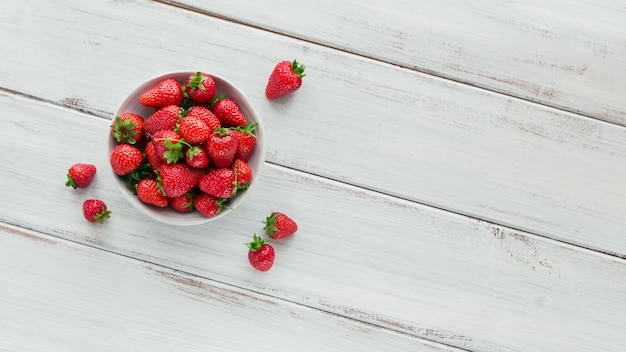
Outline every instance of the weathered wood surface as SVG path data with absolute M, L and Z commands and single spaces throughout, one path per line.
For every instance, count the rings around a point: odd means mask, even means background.
M 0 224 L 0 247 L 4 249 L 0 258 L 0 293 L 0 350 L 5 351 L 221 351 L 327 351 L 331 350 L 370 351 L 462 352 L 457 349 L 444 346 L 298 305 L 142 261 L 117 255 L 17 227 Z
M 293 3 L 285 0 L 263 1 L 252 3 L 248 1 L 230 1 L 176 0 L 167 2 L 298 38 L 440 76 L 619 124 L 626 125 L 626 106 L 623 101 L 626 88 L 626 5 L 622 0 L 533 1 L 401 1 L 325 0 Z
M 109 116 L 132 88 L 151 76 L 173 70 L 201 68 L 227 76 L 240 86 L 259 110 L 268 130 L 268 161 L 274 163 L 521 230 L 625 257 L 626 189 L 623 184 L 626 167 L 626 128 L 617 126 L 478 89 L 309 43 L 158 3 L 142 1 L 104 1 L 55 3 L 10 1 L 0 23 L 4 36 L 0 49 L 7 54 L 0 64 L 0 80 L 4 88 L 103 116 Z M 303 88 L 289 99 L 269 103 L 262 94 L 269 72 L 276 61 L 297 56 L 307 63 L 309 73 Z M 204 35 L 192 44 L 182 39 L 201 28 Z M 40 78 L 36 85 L 28 78 L 35 71 Z M 617 81 L 623 71 L 614 70 Z
M 626 241 L 622 240 L 626 229 L 626 132 L 621 94 L 624 84 L 623 4 L 616 2 L 536 3 L 465 4 L 390 2 L 383 6 L 349 2 L 300 4 L 305 17 L 288 17 L 289 8 L 271 14 L 253 4 L 239 14 L 240 5 L 184 1 L 191 11 L 162 2 L 105 0 L 53 2 L 12 0 L 4 3 L 0 16 L 0 107 L 0 139 L 5 141 L 0 164 L 0 351 L 86 350 L 251 350 L 250 332 L 260 330 L 268 350 L 553 351 L 624 351 L 626 323 Z M 233 80 L 257 107 L 268 133 L 268 164 L 246 204 L 215 224 L 187 227 L 164 226 L 153 222 L 126 202 L 115 186 L 104 147 L 111 114 L 129 91 L 152 75 L 188 69 L 212 71 Z M 245 242 L 262 230 L 262 220 L 273 210 L 283 210 L 296 218 L 301 228 L 293 239 L 276 243 L 277 262 L 270 273 L 260 274 L 247 264 Z M 308 66 L 304 88 L 288 98 L 269 103 L 262 94 L 269 72 L 278 60 L 298 58 Z M 90 188 L 76 191 L 64 187 L 66 170 L 74 162 L 92 162 L 100 169 Z M 104 226 L 87 223 L 82 217 L 81 204 L 86 197 L 106 200 L 114 215 Z M 285 325 L 295 332 L 279 331 Z
M 165 226 L 153 222 L 132 207 L 119 193 L 107 168 L 107 157 L 102 148 L 109 120 L 27 98 L 0 94 L 5 129 L 0 130 L 0 139 L 7 140 L 16 136 L 29 147 L 29 153 L 0 153 L 1 221 L 113 253 L 176 270 L 234 287 L 350 318 L 402 333 L 473 351 L 560 351 L 569 347 L 587 350 L 620 351 L 626 343 L 623 330 L 626 325 L 626 288 L 618 278 L 626 277 L 626 264 L 624 260 L 385 195 L 271 164 L 267 165 L 257 188 L 250 194 L 248 202 L 223 220 L 210 225 L 186 227 Z M 269 274 L 256 273 L 247 263 L 244 244 L 253 233 L 261 231 L 263 218 L 273 209 L 285 210 L 298 220 L 300 228 L 296 237 L 276 244 L 277 262 Z M 63 186 L 69 161 L 93 161 L 101 169 L 89 189 L 74 191 Z M 82 220 L 80 206 L 85 198 L 97 196 L 105 200 L 113 212 L 112 218 L 102 227 Z M 77 271 L 76 275 L 96 275 L 87 269 L 82 274 L 78 260 L 59 264 Z M 61 136 L 78 136 L 82 136 L 78 148 L 66 148 L 69 139 Z M 97 290 L 109 283 L 95 279 L 89 284 Z M 37 261 L 38 255 L 29 256 L 22 250 L 23 261 Z M 4 252 L 12 251 L 13 245 L 0 245 Z M 117 296 L 112 296 L 103 303 L 114 304 Z

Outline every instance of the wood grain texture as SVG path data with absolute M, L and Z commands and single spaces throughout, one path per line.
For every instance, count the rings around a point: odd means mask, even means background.
M 626 231 L 626 187 L 622 186 L 626 168 L 626 129 L 477 89 L 308 43 L 157 3 L 142 1 L 103 1 L 55 3 L 9 1 L 0 25 L 6 35 L 0 46 L 6 56 L 0 63 L 0 81 L 3 87 L 55 103 L 102 116 L 110 116 L 127 93 L 145 79 L 167 71 L 201 68 L 226 76 L 247 93 L 263 119 L 268 131 L 268 158 L 270 162 L 530 232 L 620 256 L 626 256 L 626 243 L 621 239 Z M 306 60 L 309 72 L 302 90 L 283 100 L 270 103 L 262 96 L 267 77 L 276 60 L 296 56 Z M 182 38 L 199 28 L 204 32 L 192 49 Z M 38 71 L 38 85 L 24 78 Z
M 5 351 L 219 351 L 319 351 L 323 350 L 372 351 L 461 352 L 455 349 L 333 315 L 177 271 L 0 223 L 0 269 L 0 290 L 2 297 L 0 304 L 0 350 Z
M 295 4 L 285 0 L 264 1 L 252 4 L 247 1 L 176 0 L 168 2 L 186 6 L 219 16 L 354 53 L 493 90 L 616 123 L 626 126 L 626 108 L 623 102 L 623 93 L 626 89 L 626 23 L 626 4 L 618 0 L 597 2 L 592 0 L 576 1 L 510 1 L 486 2 L 481 0 L 461 1 L 338 1 L 326 0 Z
M 626 322 L 626 286 L 618 279 L 626 276 L 626 261 L 558 242 L 293 170 L 270 164 L 265 168 L 257 188 L 250 194 L 247 202 L 226 218 L 206 226 L 176 227 L 154 223 L 129 205 L 115 187 L 103 147 L 109 121 L 57 106 L 0 93 L 0 103 L 4 108 L 4 128 L 0 130 L 0 140 L 17 139 L 30 146 L 26 156 L 16 153 L 0 153 L 0 221 L 230 285 L 441 343 L 473 351 L 561 351 L 565 349 L 621 351 L 626 342 L 623 332 Z M 253 270 L 247 262 L 244 243 L 255 233 L 262 231 L 262 220 L 273 210 L 283 210 L 299 222 L 299 232 L 289 240 L 275 243 L 278 258 L 273 269 L 264 275 Z M 70 163 L 91 160 L 99 169 L 93 184 L 83 191 L 65 188 L 65 173 Z M 82 219 L 81 204 L 88 196 L 104 199 L 112 212 L 112 218 L 102 227 Z M 87 257 L 61 266 L 89 277 L 79 266 Z M 81 135 L 79 148 L 67 148 L 67 139 L 56 137 Z M 27 241 L 48 247 L 55 238 L 43 236 L 48 241 Z M 2 256 L 14 246 L 1 244 Z M 33 254 L 22 261 L 40 257 Z M 29 292 L 22 287 L 15 292 Z

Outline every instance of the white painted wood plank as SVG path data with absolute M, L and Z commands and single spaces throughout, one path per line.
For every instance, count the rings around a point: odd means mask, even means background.
M 7 95 L 0 95 L 4 112 L 0 140 L 20 140 L 31 151 L 24 156 L 19 153 L 0 153 L 0 221 L 31 229 L 228 284 L 442 343 L 475 351 L 561 351 L 565 349 L 621 351 L 626 342 L 623 332 L 626 325 L 626 285 L 619 278 L 626 277 L 626 261 L 473 219 L 269 164 L 246 204 L 222 220 L 205 226 L 175 227 L 155 223 L 131 207 L 119 193 L 107 168 L 107 160 L 103 147 L 109 121 L 56 106 Z M 261 275 L 248 266 L 244 244 L 253 233 L 262 231 L 262 219 L 273 210 L 285 211 L 299 222 L 298 234 L 288 241 L 276 243 L 277 262 L 270 272 Z M 66 167 L 77 161 L 92 161 L 101 169 L 89 189 L 75 191 L 64 187 Z M 81 217 L 81 204 L 88 196 L 104 199 L 114 213 L 104 227 L 88 223 Z M 82 135 L 78 148 L 67 148 L 68 136 Z
M 166 2 L 181 4 L 219 16 L 310 41 L 456 80 L 616 123 L 626 125 L 626 108 L 623 102 L 623 93 L 626 89 L 626 4 L 619 0 L 597 2 L 592 0 L 561 1 L 413 1 L 395 0 L 387 1 L 361 0 L 341 1 L 325 0 L 294 3 L 286 0 L 278 0 L 257 2 L 235 1 L 176 0 Z
M 3 87 L 108 117 L 131 89 L 149 77 L 167 71 L 202 68 L 232 79 L 251 98 L 268 128 L 269 161 L 505 225 L 622 256 L 626 255 L 626 243 L 621 239 L 626 231 L 626 188 L 623 181 L 626 170 L 626 129 L 461 85 L 310 44 L 151 2 L 68 2 L 63 6 L 49 2 L 9 1 L 0 26 L 5 36 L 0 48 L 6 55 L 0 63 L 0 81 Z M 304 88 L 285 100 L 270 103 L 262 95 L 267 76 L 277 60 L 298 56 L 309 66 Z M 190 53 L 189 43 L 179 39 L 199 28 L 206 33 Z M 40 78 L 35 85 L 27 78 L 35 71 Z
M 0 315 L 0 351 L 212 351 L 310 351 L 333 350 L 358 351 L 405 351 L 454 352 L 459 350 L 323 312 L 187 274 L 19 228 L 0 224 Z

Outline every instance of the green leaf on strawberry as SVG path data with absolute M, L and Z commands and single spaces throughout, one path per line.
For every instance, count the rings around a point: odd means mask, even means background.
M 164 139 L 164 145 L 167 149 L 163 155 L 169 164 L 176 163 L 179 159 L 184 158 L 183 149 L 183 143 L 178 143 L 182 141 L 176 141 L 175 143 L 170 139 Z
M 136 186 L 139 180 L 146 178 L 153 178 L 153 172 L 150 163 L 144 163 L 136 170 L 127 175 L 123 176 L 119 176 L 126 184 L 128 188 L 136 195 Z

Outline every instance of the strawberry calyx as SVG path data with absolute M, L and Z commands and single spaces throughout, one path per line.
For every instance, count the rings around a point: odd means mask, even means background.
M 110 126 L 113 130 L 113 137 L 118 141 L 116 142 L 131 144 L 135 144 L 137 140 L 136 135 L 141 133 L 135 129 L 137 124 L 129 118 L 122 120 L 121 116 L 115 116 L 115 123 Z
M 192 92 L 198 89 L 202 90 L 206 90 L 205 86 L 202 83 L 208 79 L 208 77 L 202 75 L 202 74 L 199 70 L 194 77 L 189 80 L 189 84 L 188 87 L 191 87 Z
M 136 170 L 127 175 L 123 176 L 119 176 L 126 184 L 129 189 L 136 195 L 136 188 L 137 184 L 141 179 L 146 178 L 153 178 L 153 172 L 152 167 L 150 163 L 144 163 Z
M 161 175 L 160 176 L 159 170 L 154 170 L 155 176 L 156 174 L 157 187 L 162 196 L 166 196 L 166 193 L 163 187 Z
M 250 183 L 246 183 L 241 185 L 239 183 L 238 175 L 238 171 L 235 167 L 233 170 L 234 175 L 234 179 L 232 183 L 234 186 L 233 193 L 232 191 L 232 196 L 234 196 L 236 195 L 238 191 L 242 191 L 247 189 L 249 187 Z
M 258 124 L 257 123 L 253 123 L 245 126 L 238 126 L 231 129 L 236 130 L 250 135 L 256 138 L 256 136 L 254 133 L 254 129 L 255 131 L 258 126 Z
M 264 230 L 266 230 L 269 237 L 273 237 L 275 232 L 278 231 L 278 227 L 276 225 L 276 220 L 278 216 L 278 213 L 274 212 L 270 216 L 269 215 L 263 223 L 265 224 Z
M 224 94 L 219 94 L 221 95 L 216 95 L 213 99 L 209 104 L 209 105 L 211 108 L 220 100 L 226 99 L 225 98 Z
M 228 204 L 230 200 L 231 199 L 225 198 L 221 198 L 216 201 L 216 205 L 218 206 L 218 209 L 216 213 L 217 214 L 223 209 L 232 209 Z
M 108 210 L 105 206 L 102 206 L 100 212 L 95 214 L 93 217 L 96 223 L 97 222 L 101 224 L 103 224 L 104 220 L 110 218 L 111 212 L 112 211 Z
M 253 241 L 248 243 L 245 243 L 248 248 L 252 251 L 255 252 L 262 248 L 262 247 L 265 243 L 265 241 L 259 236 L 255 234 L 253 236 Z
M 181 86 L 183 94 L 182 93 L 183 98 L 181 104 L 180 103 L 181 111 L 184 113 L 181 117 L 181 113 L 179 113 L 179 119 L 187 115 L 184 112 L 189 110 L 193 105 L 193 101 L 189 95 L 187 91 L 187 86 L 186 84 L 182 84 Z
M 176 163 L 185 156 L 183 153 L 183 147 L 186 146 L 192 149 L 195 148 L 184 140 L 185 139 L 162 138 L 156 138 L 155 141 L 164 141 L 164 145 L 167 149 L 163 154 L 163 156 L 166 160 L 168 164 Z M 197 155 L 198 151 L 195 155 Z
M 214 134 L 221 137 L 228 136 L 230 133 L 230 129 L 222 127 L 220 127 L 214 130 Z
M 68 179 L 66 183 L 65 182 L 65 186 L 69 187 L 73 187 L 71 188 L 76 189 L 78 186 L 75 181 L 70 174 L 69 172 L 67 175 Z
M 202 152 L 199 146 L 190 146 L 187 151 L 186 153 L 186 157 L 190 159 L 188 160 L 193 160 L 193 158 L 201 153 L 203 153 Z
M 184 208 L 189 209 L 190 212 L 194 210 L 195 209 L 194 204 L 194 200 L 197 195 L 197 194 L 189 192 L 184 195 L 188 198 L 188 202 L 184 205 Z
M 307 74 L 304 74 L 305 66 L 302 65 L 297 62 L 297 60 L 294 60 L 291 67 L 292 71 L 301 78 L 302 78 Z

